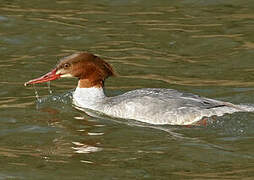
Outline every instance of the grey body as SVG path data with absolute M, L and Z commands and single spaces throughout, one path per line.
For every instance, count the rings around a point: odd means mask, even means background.
M 239 105 L 235 105 L 231 103 L 220 101 L 202 97 L 189 93 L 183 93 L 175 90 L 169 89 L 149 88 L 141 89 L 130 91 L 121 95 L 113 97 L 106 97 L 103 92 L 98 93 L 96 98 L 91 95 L 85 99 L 75 103 L 76 104 L 81 107 L 89 108 L 106 114 L 107 115 L 115 117 L 129 119 L 133 119 L 144 122 L 154 124 L 189 125 L 187 124 L 192 124 L 200 120 L 204 117 L 221 116 L 226 113 L 232 113 L 242 111 L 252 111 L 253 109 L 246 106 Z M 85 92 L 78 92 L 77 92 L 76 97 L 81 93 L 83 97 Z M 81 90 L 84 88 L 80 88 L 74 92 Z M 83 101 L 90 102 L 89 105 Z M 96 99 L 97 101 L 92 100 Z M 74 97 L 75 100 L 75 94 Z

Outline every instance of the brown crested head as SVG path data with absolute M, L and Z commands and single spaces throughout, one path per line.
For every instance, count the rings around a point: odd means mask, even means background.
M 66 57 L 60 60 L 55 69 L 54 69 L 50 72 L 38 78 L 30 80 L 24 84 L 26 86 L 31 84 L 35 84 L 54 80 L 59 78 L 68 77 L 76 77 L 80 80 L 78 86 L 82 88 L 95 87 L 103 87 L 103 86 L 105 79 L 111 76 L 114 76 L 115 74 L 112 67 L 106 62 L 100 58 L 90 53 L 84 52 L 80 52 Z
M 102 59 L 90 53 L 84 52 L 79 52 L 61 59 L 56 68 L 57 70 L 56 74 L 59 74 L 61 78 L 62 77 L 75 77 L 79 78 L 79 87 L 102 87 L 105 80 L 107 78 L 111 76 L 115 76 L 112 66 Z

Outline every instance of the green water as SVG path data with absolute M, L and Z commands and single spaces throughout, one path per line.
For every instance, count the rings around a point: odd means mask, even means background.
M 132 89 L 148 87 L 171 88 L 221 100 L 237 103 L 254 104 L 253 60 L 254 54 L 254 2 L 250 0 L 220 0 L 174 0 L 168 1 L 120 0 L 83 1 L 79 0 L 37 1 L 0 0 L 0 81 L 1 85 L 0 100 L 0 179 L 199 179 L 251 179 L 254 175 L 254 113 L 238 113 L 211 120 L 206 127 L 152 126 L 142 127 L 130 121 L 117 121 L 105 118 L 101 119 L 90 117 L 74 109 L 65 94 L 75 88 L 77 81 L 65 79 L 51 82 L 52 96 L 49 92 L 47 84 L 37 85 L 36 89 L 42 99 L 38 103 L 33 87 L 24 87 L 23 83 L 51 70 L 60 58 L 78 51 L 88 51 L 98 55 L 113 65 L 119 76 L 106 80 L 107 95 L 116 95 Z

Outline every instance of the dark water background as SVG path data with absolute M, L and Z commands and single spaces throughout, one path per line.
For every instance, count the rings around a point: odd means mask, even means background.
M 254 2 L 250 0 L 219 0 L 156 0 L 104 0 L 96 1 L 66 0 L 57 1 L 41 0 L 0 0 L 0 81 L 1 85 L 0 98 L 0 179 L 252 179 L 254 175 L 254 113 L 239 113 L 225 116 L 209 122 L 207 127 L 187 127 L 157 126 L 143 127 L 131 122 L 117 121 L 105 118 L 101 119 L 90 117 L 74 109 L 65 94 L 77 86 L 75 80 L 59 80 L 51 83 L 51 87 L 54 92 L 51 96 L 46 84 L 36 86 L 42 102 L 36 101 L 33 87 L 23 87 L 23 83 L 47 72 L 55 65 L 59 58 L 83 50 L 99 55 L 113 65 L 119 76 L 106 81 L 107 94 L 112 95 L 120 94 L 128 90 L 146 87 L 172 88 L 235 103 L 254 104 L 254 59 Z

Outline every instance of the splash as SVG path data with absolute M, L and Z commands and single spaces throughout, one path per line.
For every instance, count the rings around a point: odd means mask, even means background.
M 35 94 L 35 96 L 37 100 L 37 105 L 41 104 L 57 102 L 60 103 L 68 104 L 68 103 L 72 102 L 72 98 L 73 90 L 68 91 L 65 93 L 59 95 L 55 95 L 53 94 L 53 90 L 51 89 L 50 82 L 48 82 L 47 85 L 48 90 L 49 94 L 49 95 L 44 96 L 40 96 L 37 89 L 36 90 L 36 85 L 34 84 L 32 84 Z
M 50 104 L 52 106 L 54 105 L 55 107 L 59 106 L 57 107 L 64 107 L 65 105 L 72 104 L 73 90 L 71 90 L 64 93 L 60 94 L 52 94 L 48 95 L 38 98 L 37 99 L 37 109 L 43 108 L 44 106 L 48 106 Z

